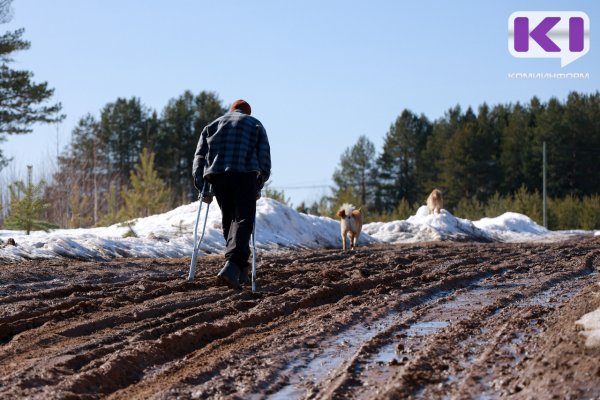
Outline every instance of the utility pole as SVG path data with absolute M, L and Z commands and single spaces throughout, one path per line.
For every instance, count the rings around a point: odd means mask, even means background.
M 59 124 L 57 121 L 56 126 L 56 156 L 57 162 L 58 164 L 59 152 Z
M 548 227 L 547 222 L 547 201 L 546 180 L 546 167 L 547 163 L 546 158 L 546 141 L 543 141 L 543 224 L 546 229 Z
M 96 155 L 96 136 L 94 136 L 93 143 L 93 166 L 92 170 L 93 176 L 93 190 L 94 204 L 93 217 L 94 221 L 94 225 L 96 225 L 98 221 L 98 197 L 97 178 Z

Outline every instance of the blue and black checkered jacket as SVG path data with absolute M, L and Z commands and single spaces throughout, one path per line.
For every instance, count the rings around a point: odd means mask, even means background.
M 225 114 L 205 127 L 201 133 L 195 154 L 193 165 L 193 174 L 196 186 L 201 190 L 204 177 L 211 175 L 226 172 L 260 172 L 260 179 L 265 183 L 271 174 L 271 165 L 270 148 L 265 129 L 259 120 L 236 110 Z

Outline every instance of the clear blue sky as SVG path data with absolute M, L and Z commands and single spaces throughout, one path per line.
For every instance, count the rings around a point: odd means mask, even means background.
M 14 19 L 1 27 L 2 31 L 25 27 L 25 38 L 33 43 L 30 50 L 16 54 L 14 67 L 34 71 L 34 81 L 47 81 L 56 91 L 56 100 L 62 102 L 67 119 L 58 127 L 36 126 L 33 134 L 10 138 L 0 145 L 7 156 L 14 156 L 13 171 L 24 171 L 27 163 L 48 171 L 49 160 L 56 156 L 57 140 L 61 149 L 68 144 L 73 126 L 87 112 L 98 116 L 100 108 L 119 97 L 139 96 L 144 104 L 160 112 L 168 100 L 189 89 L 196 93 L 204 89 L 217 92 L 226 105 L 239 97 L 246 99 L 266 128 L 271 144 L 273 163 L 273 187 L 283 188 L 296 206 L 302 199 L 311 202 L 330 191 L 317 186 L 328 185 L 344 149 L 353 145 L 361 134 L 371 138 L 379 152 L 388 128 L 405 107 L 433 119 L 441 117 L 447 109 L 457 104 L 463 107 L 528 100 L 535 94 L 544 101 L 553 96 L 563 99 L 571 89 L 589 93 L 600 89 L 599 59 L 594 32 L 595 23 L 600 20 L 600 5 L 590 1 L 307 1 L 256 1 L 52 0 L 14 0 Z M 507 50 L 509 15 L 519 10 L 576 10 L 586 12 L 591 19 L 591 52 L 561 70 L 559 59 L 514 59 Z M 589 80 L 510 80 L 507 75 L 512 72 L 590 72 Z M 293 189 L 315 185 L 312 189 Z

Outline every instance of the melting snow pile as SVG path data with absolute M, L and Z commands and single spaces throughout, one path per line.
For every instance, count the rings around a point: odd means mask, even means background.
M 584 315 L 576 322 L 577 325 L 581 325 L 584 330 L 580 334 L 586 337 L 586 347 L 591 348 L 600 347 L 600 308 L 594 311 Z
M 472 222 L 468 220 L 454 217 L 453 215 L 445 210 L 441 210 L 441 214 L 429 214 L 426 206 L 422 206 L 415 215 L 410 217 L 406 220 L 394 221 L 385 223 L 381 222 L 377 222 L 368 224 L 363 227 L 363 231 L 378 239 L 383 242 L 390 243 L 413 242 L 444 240 L 480 240 L 491 241 L 492 237 L 485 231 L 479 228 Z
M 40 231 L 33 232 L 28 237 L 24 232 L 8 231 L 0 231 L 0 239 L 6 242 L 9 237 L 14 238 L 18 246 L 5 246 L 0 249 L 0 260 L 10 260 L 48 258 L 59 256 L 82 259 L 107 259 L 117 257 L 177 257 L 190 256 L 193 249 L 193 232 L 198 210 L 198 202 L 176 208 L 166 213 L 138 219 L 132 222 L 131 228 L 137 237 L 123 237 L 131 230 L 127 225 L 119 224 L 108 227 L 84 229 L 60 229 L 48 233 Z M 283 248 L 301 249 L 308 248 L 341 247 L 341 242 L 339 222 L 330 218 L 313 216 L 300 213 L 289 207 L 268 198 L 262 198 L 257 202 L 256 243 L 257 248 L 265 250 Z M 205 235 L 200 248 L 203 253 L 223 252 L 225 247 L 221 224 L 221 212 L 215 200 L 209 208 Z M 364 232 L 358 243 L 363 246 L 377 241 Z M 207 206 L 203 204 L 198 232 L 200 236 Z
M 471 240 L 513 242 L 536 241 L 555 241 L 577 235 L 592 234 L 585 231 L 563 231 L 553 232 L 539 225 L 525 215 L 511 212 L 505 213 L 495 218 L 484 218 L 477 221 L 473 221 L 456 217 L 446 210 L 442 209 L 440 214 L 429 214 L 426 206 L 422 206 L 415 215 L 405 220 L 395 221 L 385 223 L 379 222 L 367 224 L 362 230 L 375 238 L 387 243 L 416 242 L 438 240 Z
M 0 240 L 6 242 L 8 238 L 14 238 L 18 246 L 0 246 L 0 261 L 62 257 L 85 259 L 108 259 L 116 257 L 177 257 L 190 256 L 193 248 L 193 231 L 198 209 L 198 201 L 161 214 L 135 220 L 130 225 L 136 236 L 124 238 L 130 229 L 127 225 L 119 224 L 108 227 L 84 229 L 60 229 L 48 233 L 39 231 L 27 236 L 24 232 L 0 231 Z M 430 215 L 424 205 L 417 213 L 406 220 L 384 223 L 378 222 L 365 225 L 358 245 L 374 243 L 392 243 L 449 240 L 517 241 L 553 241 L 576 235 L 597 233 L 578 231 L 551 232 L 540 226 L 526 216 L 515 213 L 507 213 L 495 218 L 486 218 L 476 221 L 458 218 L 444 209 L 440 214 Z M 271 199 L 261 198 L 257 204 L 256 244 L 259 249 L 268 250 L 287 248 L 295 249 L 310 248 L 342 248 L 339 221 L 330 218 L 306 215 Z M 207 218 L 206 231 L 201 247 L 203 253 L 222 253 L 226 245 L 222 235 L 220 210 L 215 200 L 211 205 Z M 200 221 L 199 231 L 201 231 L 206 209 L 204 204 Z

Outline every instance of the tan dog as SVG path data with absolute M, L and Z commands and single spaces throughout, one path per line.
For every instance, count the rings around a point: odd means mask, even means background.
M 343 250 L 347 250 L 347 234 L 349 234 L 350 238 L 351 249 L 354 249 L 357 245 L 362 228 L 362 214 L 361 209 L 354 209 L 354 206 L 346 203 L 342 205 L 336 215 L 341 218 L 340 224 L 341 228 L 341 235 L 343 243 Z
M 443 207 L 443 200 L 442 193 L 439 189 L 434 189 L 431 193 L 427 199 L 427 205 L 430 214 L 434 214 L 437 211 L 438 214 L 440 214 L 440 211 Z

